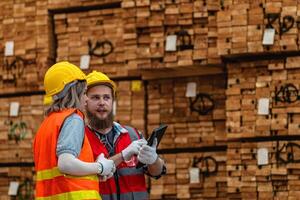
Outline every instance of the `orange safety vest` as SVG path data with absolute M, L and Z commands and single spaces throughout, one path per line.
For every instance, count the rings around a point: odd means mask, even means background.
M 36 175 L 36 200 L 68 200 L 72 199 L 81 200 L 97 200 L 101 199 L 99 195 L 99 182 L 97 175 L 83 176 L 74 176 L 62 174 L 57 167 L 58 159 L 56 155 L 56 149 L 59 133 L 65 119 L 73 113 L 77 113 L 83 119 L 83 115 L 79 110 L 73 109 L 66 109 L 62 111 L 51 113 L 42 123 L 35 137 L 33 146 Z M 94 162 L 93 153 L 90 144 L 86 135 L 85 134 L 82 148 L 78 159 L 85 162 Z

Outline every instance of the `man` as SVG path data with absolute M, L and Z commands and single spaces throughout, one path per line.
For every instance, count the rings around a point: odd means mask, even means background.
M 99 189 L 102 199 L 107 200 L 116 200 L 149 199 L 146 187 L 144 173 L 156 178 L 160 177 L 166 170 L 163 160 L 159 158 L 156 152 L 156 139 L 152 146 L 148 146 L 146 141 L 139 132 L 135 129 L 127 126 L 123 126 L 118 123 L 113 121 L 113 105 L 116 93 L 116 84 L 101 72 L 94 71 L 87 76 L 87 82 L 88 86 L 87 95 L 88 97 L 86 109 L 88 121 L 88 125 L 85 130 L 90 142 L 95 158 L 100 154 L 104 153 L 105 157 L 110 157 L 110 159 L 114 160 L 117 169 L 113 177 L 108 177 L 108 180 L 103 183 L 101 181 Z M 141 168 L 136 168 L 137 162 L 139 161 L 147 165 Z

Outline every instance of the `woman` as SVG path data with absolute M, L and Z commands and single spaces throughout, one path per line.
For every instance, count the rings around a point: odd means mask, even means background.
M 105 158 L 103 154 L 98 157 L 94 163 L 93 154 L 89 142 L 84 132 L 84 116 L 82 112 L 87 98 L 85 93 L 86 89 L 86 76 L 78 67 L 68 62 L 59 62 L 49 68 L 45 75 L 44 84 L 46 94 L 44 99 L 44 103 L 50 105 L 46 112 L 46 117 L 42 123 L 35 137 L 33 146 L 34 154 L 35 169 L 37 173 L 36 180 L 36 199 L 101 199 L 98 192 L 98 175 L 106 177 L 112 175 L 115 169 L 114 162 Z M 79 143 L 80 148 L 76 147 Z M 79 152 L 75 149 L 81 149 Z

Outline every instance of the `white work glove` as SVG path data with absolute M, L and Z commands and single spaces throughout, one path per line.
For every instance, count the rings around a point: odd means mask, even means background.
M 101 167 L 102 165 L 102 169 L 103 170 L 99 169 L 99 175 L 109 177 L 109 178 L 112 177 L 116 169 L 115 165 L 113 160 L 110 160 L 105 158 L 103 153 L 102 153 L 97 157 L 96 162 L 100 164 Z
M 158 156 L 156 152 L 157 140 L 157 138 L 156 137 L 153 141 L 153 142 L 152 146 L 147 145 L 143 145 L 138 154 L 137 159 L 142 163 L 149 165 L 155 163 L 156 159 L 157 161 Z
M 147 144 L 147 141 L 144 139 L 139 139 L 134 141 L 127 147 L 121 152 L 122 156 L 123 157 L 125 161 L 129 161 L 133 155 L 138 155 L 138 154 L 140 150 L 143 145 Z

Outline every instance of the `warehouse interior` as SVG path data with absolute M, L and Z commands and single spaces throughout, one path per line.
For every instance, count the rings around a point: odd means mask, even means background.
M 35 176 L 32 149 L 33 138 L 44 117 L 45 107 L 43 103 L 44 90 L 43 81 L 45 73 L 50 66 L 57 62 L 66 60 L 78 66 L 86 73 L 98 70 L 106 74 L 117 83 L 116 121 L 133 126 L 143 132 L 146 138 L 150 135 L 153 129 L 161 124 L 167 124 L 168 128 L 158 148 L 158 153 L 166 162 L 167 174 L 159 179 L 147 178 L 147 185 L 151 199 L 183 200 L 222 199 L 299 199 L 300 191 L 300 54 L 299 50 L 300 22 L 300 2 L 292 0 L 63 0 L 1 0 L 0 5 L 0 132 L 0 200 L 23 199 L 34 199 Z

